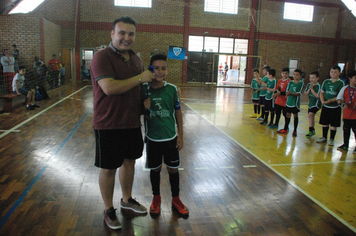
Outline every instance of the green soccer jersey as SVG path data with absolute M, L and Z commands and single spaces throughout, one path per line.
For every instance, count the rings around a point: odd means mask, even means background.
M 259 87 L 261 86 L 258 82 L 256 78 L 254 78 L 251 82 L 251 88 L 253 88 L 252 100 L 253 99 L 259 99 L 260 95 L 260 94 L 259 90 L 258 92 L 256 91 L 261 88 Z
M 288 83 L 288 84 L 286 92 L 297 93 L 301 94 L 304 84 L 302 81 L 300 81 L 297 83 L 293 80 Z M 297 107 L 299 110 L 300 106 L 300 96 L 288 96 L 286 106 L 289 107 Z
M 267 85 L 266 87 L 272 89 L 274 89 L 276 85 L 276 82 L 277 84 L 275 77 L 273 80 L 269 80 L 268 78 Z M 266 92 L 265 100 L 266 98 L 266 100 L 270 100 L 272 99 L 273 91 L 265 90 Z
M 321 103 L 320 98 L 315 97 L 313 93 L 310 90 L 308 97 L 309 102 L 308 103 L 308 108 L 318 107 L 316 108 L 320 109 L 321 107 Z M 313 86 L 314 91 L 319 95 L 321 86 L 320 85 L 318 82 L 317 84 Z M 307 88 L 306 86 L 305 92 L 308 91 L 311 85 L 311 83 L 308 83 Z
M 324 100 L 326 101 L 333 98 L 337 97 L 338 94 L 340 90 L 344 87 L 344 82 L 341 80 L 339 79 L 333 83 L 331 79 L 328 79 L 324 81 L 321 87 L 321 91 L 324 92 Z M 335 108 L 339 107 L 339 105 L 336 101 L 328 104 L 324 104 L 325 107 L 330 108 Z
M 265 96 L 266 94 L 266 90 L 261 89 L 265 86 L 262 84 L 261 85 L 260 96 Z M 262 78 L 262 82 L 267 83 L 269 79 L 267 78 L 269 77 L 265 76 Z
M 161 142 L 168 141 L 174 139 L 177 135 L 175 113 L 175 111 L 180 109 L 179 100 L 177 93 L 177 88 L 175 85 L 165 82 L 164 81 L 164 86 L 156 89 L 150 87 L 149 92 L 149 96 L 151 103 L 150 112 L 151 110 L 151 119 L 147 121 L 146 126 L 146 137 L 152 141 Z M 142 92 L 143 98 L 147 97 L 147 83 L 142 84 Z

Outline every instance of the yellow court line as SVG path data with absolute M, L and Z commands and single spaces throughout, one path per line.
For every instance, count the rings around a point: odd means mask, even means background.
M 75 94 L 79 92 L 89 86 L 84 86 L 84 87 L 73 93 L 57 102 L 53 104 L 47 108 L 38 113 L 24 121 L 10 129 L 10 130 L 5 131 L 4 133 L 0 135 L 0 139 L 12 132 L 14 132 L 14 130 L 16 130 L 20 127 L 24 125 L 30 121 L 41 115 L 47 111 L 65 100 L 69 98 Z
M 356 228 L 351 225 L 332 211 L 328 208 L 297 185 L 293 182 L 277 171 L 270 165 L 246 148 L 236 140 L 224 131 L 220 129 L 220 128 L 216 126 L 210 121 L 201 115 L 195 110 L 187 104 L 183 103 L 202 118 L 215 127 L 221 132 L 231 139 L 231 140 L 237 144 L 253 156 L 271 170 L 283 179 L 290 184 L 299 191 L 313 201 L 323 209 L 342 223 L 348 227 L 356 233 Z

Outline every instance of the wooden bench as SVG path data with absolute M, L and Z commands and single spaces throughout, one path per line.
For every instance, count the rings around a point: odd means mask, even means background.
M 2 95 L 1 94 L 0 99 L 2 99 L 3 103 L 3 110 L 1 111 L 6 112 L 10 112 L 12 111 L 13 103 L 13 99 L 17 97 L 19 97 L 19 95 L 12 93 L 10 94 Z M 26 98 L 26 97 L 21 95 L 21 97 Z

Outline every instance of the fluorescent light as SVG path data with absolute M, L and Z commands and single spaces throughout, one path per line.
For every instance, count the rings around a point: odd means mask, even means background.
M 22 0 L 19 4 L 10 11 L 9 14 L 24 13 L 28 13 L 32 11 L 40 5 L 44 0 Z

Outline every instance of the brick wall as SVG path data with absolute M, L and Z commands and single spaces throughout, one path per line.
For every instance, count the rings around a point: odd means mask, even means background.
M 60 57 L 62 45 L 61 47 L 61 27 L 47 20 L 43 20 L 44 22 L 44 44 L 45 56 L 44 61 L 47 65 L 47 62 L 52 58 L 52 54 L 57 54 L 57 59 L 61 61 L 61 57 Z

